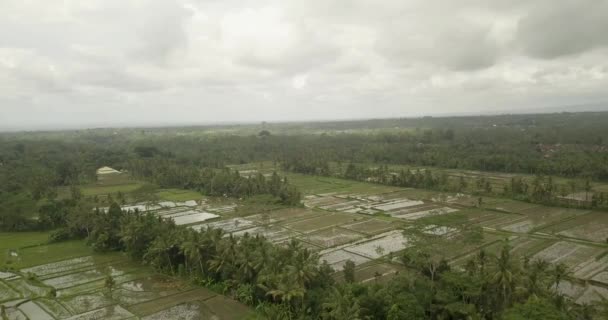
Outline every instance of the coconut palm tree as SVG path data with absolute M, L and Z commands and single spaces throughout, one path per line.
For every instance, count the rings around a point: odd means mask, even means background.
M 330 295 L 327 302 L 323 303 L 323 309 L 322 318 L 330 320 L 340 320 L 344 319 L 351 320 L 356 320 L 360 319 L 360 308 L 352 293 L 348 287 L 342 286 L 332 287 Z
M 180 246 L 180 252 L 184 255 L 185 259 L 186 269 L 188 272 L 192 273 L 193 265 L 196 265 L 200 267 L 202 273 L 202 264 L 201 247 L 200 234 L 196 232 L 188 232 L 185 236 L 185 240 Z
M 287 273 L 281 275 L 279 280 L 274 288 L 269 288 L 267 295 L 271 296 L 274 301 L 283 302 L 291 305 L 294 300 L 298 299 L 302 299 L 305 294 L 305 288 L 301 286 L 291 274 Z
M 165 233 L 161 233 L 152 243 L 144 256 L 144 260 L 147 261 L 156 267 L 161 269 L 168 265 L 172 274 L 174 274 L 174 269 L 171 257 L 170 252 L 174 247 L 174 245 L 168 238 L 172 235 Z
M 295 278 L 302 287 L 304 287 L 318 274 L 318 270 L 317 266 L 319 260 L 317 255 L 306 248 L 301 249 L 295 253 L 293 260 L 288 268 L 289 272 L 295 276 Z
M 502 307 L 509 305 L 512 292 L 515 288 L 515 281 L 516 281 L 510 254 L 510 246 L 506 242 L 501 251 L 500 256 L 496 258 L 496 270 L 492 278 L 492 282 L 497 289 L 497 294 Z
M 556 292 L 557 292 L 561 281 L 565 278 L 571 273 L 566 265 L 562 263 L 557 263 L 554 267 L 551 272 L 551 273 L 555 287 L 554 287 Z
M 234 274 L 235 270 L 237 250 L 236 246 L 237 242 L 236 238 L 231 235 L 229 237 L 221 240 L 217 245 L 217 251 L 214 257 L 208 262 L 212 272 L 213 271 L 223 279 L 229 279 L 230 275 Z

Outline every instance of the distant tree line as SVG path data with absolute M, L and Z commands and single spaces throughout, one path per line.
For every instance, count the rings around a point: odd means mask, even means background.
M 298 205 L 301 199 L 301 195 L 297 188 L 289 183 L 286 177 L 281 177 L 275 172 L 268 178 L 259 173 L 249 177 L 240 176 L 239 171 L 227 168 L 219 169 L 208 168 L 200 169 L 193 165 L 183 164 L 170 160 L 131 160 L 127 165 L 128 170 L 134 177 L 153 182 L 164 188 L 180 188 L 196 190 L 210 196 L 245 197 L 263 194 L 269 194 L 278 198 L 283 205 Z
M 501 189 L 495 190 L 489 180 L 482 176 L 471 179 L 461 177 L 450 177 L 447 173 L 440 170 L 426 169 L 409 169 L 391 170 L 385 165 L 374 167 L 350 163 L 343 169 L 339 169 L 324 174 L 346 179 L 403 187 L 417 188 L 447 192 L 465 192 L 473 195 L 484 196 L 499 196 L 524 201 L 548 205 L 608 209 L 608 192 L 591 192 L 591 185 L 589 179 L 583 180 L 578 186 L 572 180 L 567 184 L 558 185 L 551 176 L 536 175 L 531 180 L 513 176 Z M 299 167 L 288 164 L 282 164 L 283 168 L 289 169 L 299 173 L 308 174 L 314 174 L 319 172 L 314 170 L 298 170 Z M 587 197 L 579 200 L 572 200 L 565 197 L 578 191 L 582 192 Z M 327 162 L 324 166 L 328 166 Z

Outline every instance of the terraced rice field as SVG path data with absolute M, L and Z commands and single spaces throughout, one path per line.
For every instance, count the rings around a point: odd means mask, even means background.
M 604 248 L 598 247 L 563 241 L 560 241 L 535 254 L 533 258 L 545 260 L 552 264 L 559 263 L 565 264 L 573 273 L 575 277 L 582 279 L 587 279 L 591 278 L 606 268 L 608 260 L 600 257 L 606 252 Z
M 203 288 L 195 288 L 177 279 L 154 273 L 149 269 L 133 263 L 123 256 L 113 254 L 105 255 L 83 256 L 25 268 L 12 272 L 2 272 L 0 279 L 0 305 L 4 306 L 9 319 L 80 319 L 84 320 L 95 319 L 191 319 L 243 319 L 252 312 L 248 307 Z M 111 276 L 116 284 L 112 290 L 105 289 L 104 285 L 106 276 Z
M 306 241 L 322 247 L 328 248 L 341 245 L 355 241 L 360 239 L 365 236 L 360 233 L 337 227 L 330 227 L 309 234 L 301 238 Z
M 356 215 L 340 213 L 331 213 L 311 218 L 294 222 L 291 222 L 284 224 L 285 227 L 294 230 L 298 232 L 307 233 L 313 232 L 322 228 L 338 225 L 351 223 L 364 218 Z
M 579 239 L 600 243 L 608 241 L 608 215 L 600 212 L 593 212 L 577 216 L 576 218 L 565 221 L 542 230 L 542 232 L 551 232 L 564 237 Z
M 391 278 L 391 273 L 400 268 L 397 259 L 388 263 L 385 258 L 392 252 L 394 256 L 412 244 L 406 234 L 409 227 L 419 225 L 426 226 L 425 233 L 438 240 L 427 245 L 432 255 L 447 258 L 453 266 L 462 266 L 482 248 L 489 253 L 498 253 L 503 246 L 503 240 L 508 239 L 513 256 L 540 258 L 554 263 L 563 262 L 568 266 L 574 277 L 598 285 L 608 283 L 608 261 L 602 256 L 608 249 L 604 244 L 608 234 L 608 220 L 598 213 L 590 213 L 584 210 L 547 207 L 523 202 L 487 197 L 483 197 L 481 205 L 478 197 L 462 194 L 451 194 L 415 189 L 395 188 L 331 178 L 290 175 L 291 182 L 302 187 L 306 195 L 303 201 L 305 208 L 279 208 L 268 207 L 257 210 L 249 210 L 244 206 L 224 202 L 212 205 L 201 202 L 197 209 L 215 215 L 212 220 L 186 222 L 197 231 L 209 227 L 218 228 L 237 236 L 260 235 L 279 245 L 294 239 L 300 239 L 303 245 L 315 251 L 337 271 L 341 270 L 348 259 L 357 264 L 356 279 L 361 282 L 382 281 Z M 172 317 L 174 313 L 205 313 L 207 309 L 196 301 L 144 314 L 149 319 Z M 176 219 L 190 215 L 188 210 L 197 210 L 159 202 L 163 209 L 157 211 L 159 215 Z M 576 298 L 585 301 L 601 295 L 595 287 L 568 287 L 564 284 L 560 290 L 572 291 Z M 120 289 L 121 306 L 128 308 L 148 298 L 147 294 L 123 294 L 126 290 Z M 484 227 L 483 238 L 472 242 L 460 231 L 471 226 Z M 570 238 L 597 243 L 572 242 Z
M 369 235 L 372 235 L 391 230 L 398 227 L 397 223 L 391 221 L 376 219 L 365 220 L 359 221 L 344 225 L 341 227 L 351 230 Z

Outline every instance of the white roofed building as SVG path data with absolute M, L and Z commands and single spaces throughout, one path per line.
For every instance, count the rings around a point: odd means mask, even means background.
M 123 173 L 110 167 L 105 166 L 100 168 L 96 170 L 98 180 L 103 180 L 103 179 L 111 176 L 115 176 L 120 174 Z

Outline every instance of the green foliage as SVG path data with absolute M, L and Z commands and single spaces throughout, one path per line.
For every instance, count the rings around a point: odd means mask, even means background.
M 355 267 L 356 269 L 355 263 L 351 260 L 350 259 L 345 262 L 343 269 L 344 279 L 347 283 L 354 283 L 355 281 Z
M 553 303 L 545 299 L 540 298 L 531 298 L 523 304 L 518 304 L 507 310 L 502 318 L 504 320 L 519 320 L 523 319 L 530 320 L 566 320 L 573 319 L 561 310 L 557 309 Z

